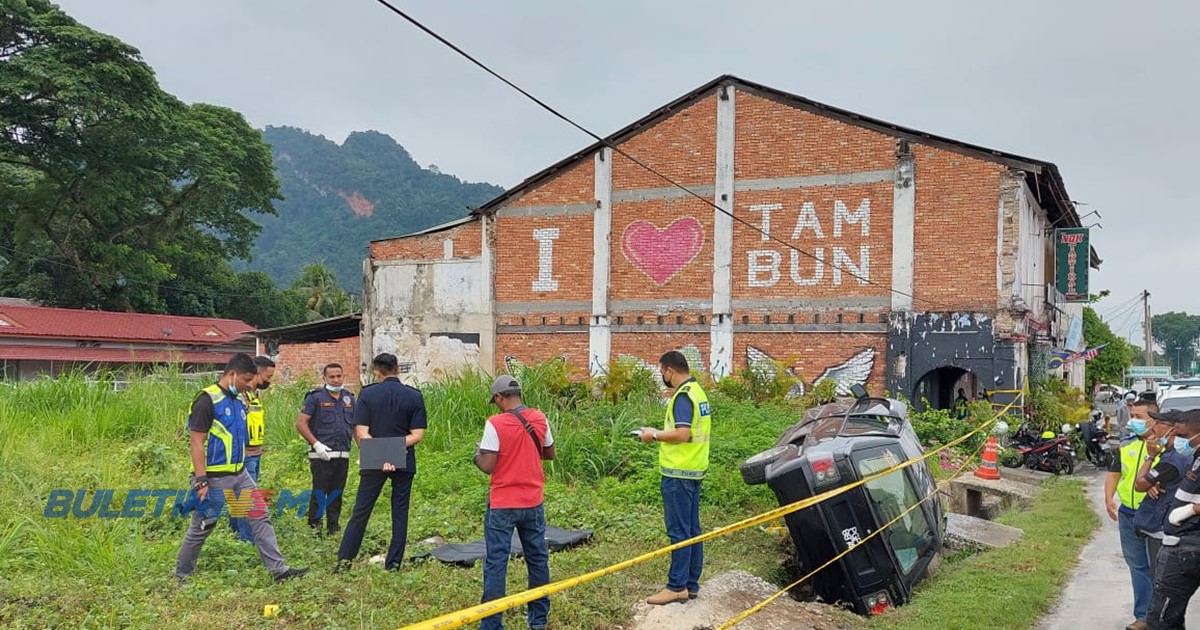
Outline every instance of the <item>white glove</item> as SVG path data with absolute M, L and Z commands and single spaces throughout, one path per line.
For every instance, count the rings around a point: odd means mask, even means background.
M 1183 522 L 1196 516 L 1193 504 L 1190 503 L 1174 509 L 1170 513 L 1167 520 L 1173 525 L 1178 526 L 1183 523 Z
M 325 461 L 329 461 L 331 459 L 329 447 L 318 441 L 313 444 L 313 450 L 319 458 Z

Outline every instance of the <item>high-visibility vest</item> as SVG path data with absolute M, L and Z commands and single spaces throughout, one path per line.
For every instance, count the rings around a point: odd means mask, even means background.
M 240 472 L 244 466 L 245 448 L 248 442 L 246 416 L 246 409 L 240 398 L 230 396 L 219 385 L 215 384 L 204 388 L 202 392 L 211 398 L 213 405 L 213 421 L 204 443 L 206 473 Z
M 683 443 L 662 442 L 660 446 L 659 459 L 660 469 L 662 476 L 686 479 L 703 479 L 709 464 L 711 425 L 711 416 L 708 398 L 697 382 L 691 380 L 681 385 L 671 398 L 667 406 L 664 424 L 664 431 L 671 431 L 675 429 L 673 410 L 677 397 L 686 396 L 692 404 L 692 422 L 689 440 Z
M 262 446 L 265 441 L 265 414 L 264 409 L 258 396 L 259 392 L 256 390 L 250 390 L 245 393 L 247 409 L 246 415 L 247 419 L 248 446 Z
M 1145 441 L 1139 438 L 1135 438 L 1129 443 L 1120 448 L 1121 473 L 1117 489 L 1118 496 L 1122 506 L 1132 510 L 1136 510 L 1144 498 L 1146 493 L 1135 491 L 1134 484 L 1138 472 L 1147 454 Z M 1151 466 L 1158 462 L 1157 456 Z

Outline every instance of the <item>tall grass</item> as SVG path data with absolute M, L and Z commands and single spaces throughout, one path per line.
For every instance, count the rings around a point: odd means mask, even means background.
M 173 625 L 224 626 L 262 623 L 244 603 L 272 603 L 283 596 L 269 587 L 255 551 L 216 531 L 206 544 L 195 586 L 177 592 L 170 575 L 187 520 L 168 516 L 134 519 L 44 518 L 49 491 L 114 489 L 116 511 L 129 489 L 182 488 L 189 468 L 184 417 L 201 384 L 167 372 L 133 380 L 123 392 L 77 375 L 20 383 L 0 390 L 0 626 L 150 625 L 166 617 Z M 647 550 L 663 543 L 655 450 L 628 437 L 631 428 L 662 425 L 666 407 L 657 395 L 628 395 L 614 402 L 593 399 L 592 384 L 569 375 L 561 364 L 528 368 L 519 375 L 527 404 L 545 411 L 554 429 L 558 459 L 547 465 L 547 516 L 554 525 L 597 529 L 596 540 L 588 549 L 554 557 L 555 571 L 579 572 L 628 557 L 633 550 Z M 427 438 L 418 448 L 418 468 L 410 519 L 410 542 L 436 535 L 459 541 L 479 537 L 489 480 L 469 463 L 486 418 L 498 411 L 489 403 L 491 378 L 470 372 L 422 386 L 429 415 Z M 324 627 L 350 623 L 328 611 L 327 598 L 334 597 L 371 627 L 414 621 L 478 599 L 480 573 L 421 563 L 382 586 L 375 571 L 340 577 L 327 575 L 338 541 L 312 538 L 301 518 L 272 519 L 284 554 L 292 563 L 319 567 L 306 584 L 288 588 L 292 616 L 283 619 L 289 626 Z M 736 463 L 769 446 L 800 414 L 791 406 L 743 402 L 715 395 L 712 464 L 703 497 L 707 525 L 721 525 L 775 504 L 768 491 L 741 483 Z M 310 486 L 307 445 L 292 426 L 308 386 L 279 384 L 264 392 L 267 434 L 261 487 L 300 491 Z M 566 628 L 593 628 L 599 615 L 617 624 L 628 614 L 627 591 L 609 584 L 581 590 L 581 602 L 563 603 L 557 625 Z M 718 567 L 773 567 L 777 557 L 746 558 L 747 549 L 774 549 L 771 542 L 752 533 L 742 540 L 713 546 L 712 563 Z M 364 556 L 386 549 L 391 527 L 385 495 L 366 533 Z M 647 588 L 661 580 L 660 567 L 645 567 L 619 578 L 618 583 Z M 213 598 L 241 603 L 211 617 L 200 611 Z M 342 519 L 345 525 L 357 487 L 357 475 L 351 475 Z M 395 599 L 396 587 L 409 594 Z

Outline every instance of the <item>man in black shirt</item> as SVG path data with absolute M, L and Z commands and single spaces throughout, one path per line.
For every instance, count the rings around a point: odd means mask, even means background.
M 1163 528 L 1164 537 L 1157 561 L 1158 565 L 1147 620 L 1149 630 L 1183 630 L 1189 601 L 1200 586 L 1200 459 L 1196 455 L 1196 444 L 1200 439 L 1200 409 L 1170 412 L 1169 420 L 1174 421 L 1174 434 L 1171 441 L 1174 451 L 1192 460 L 1174 495 L 1173 504 Z
M 354 411 L 356 443 L 368 438 L 404 437 L 407 450 L 407 468 L 399 471 L 386 462 L 382 470 L 361 470 L 359 486 L 352 515 L 346 527 L 338 553 L 337 571 L 346 568 L 358 553 L 375 503 L 387 480 L 391 479 L 392 536 L 384 567 L 389 570 L 398 570 L 405 552 L 410 494 L 416 467 L 414 446 L 423 439 L 427 422 L 423 397 L 418 390 L 400 382 L 398 378 L 398 359 L 391 353 L 381 353 L 373 359 L 373 369 L 379 382 L 361 389 Z

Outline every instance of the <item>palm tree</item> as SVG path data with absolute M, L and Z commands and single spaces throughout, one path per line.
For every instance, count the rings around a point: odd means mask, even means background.
M 345 292 L 337 286 L 335 274 L 325 266 L 323 260 L 304 266 L 299 277 L 292 286 L 305 297 L 309 321 L 331 317 L 348 312 L 349 302 Z

